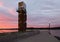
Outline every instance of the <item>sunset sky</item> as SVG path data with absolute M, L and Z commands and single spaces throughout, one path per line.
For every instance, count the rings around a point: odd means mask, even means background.
M 18 8 L 18 2 L 24 1 L 26 3 L 27 15 L 27 27 L 48 27 L 50 22 L 51 26 L 52 27 L 56 27 L 60 26 L 60 0 L 0 0 L 0 28 L 14 28 L 18 27 L 18 13 L 16 11 Z

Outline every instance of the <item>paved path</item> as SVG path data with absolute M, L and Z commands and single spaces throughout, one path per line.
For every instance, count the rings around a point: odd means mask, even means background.
M 59 42 L 59 40 L 57 40 L 54 36 L 50 35 L 49 34 L 47 31 L 36 31 L 32 32 L 28 32 L 20 34 L 21 33 L 10 34 L 6 36 L 2 37 L 0 37 L 0 42 Z
M 41 31 L 40 34 L 34 36 L 21 40 L 18 39 L 14 42 L 59 42 L 56 38 L 51 35 L 48 35 L 50 34 L 46 31 Z
M 37 31 L 30 31 L 28 32 L 23 32 L 25 33 L 19 32 L 13 33 L 9 33 L 3 36 L 0 36 L 0 42 L 15 42 L 16 39 L 16 42 L 17 42 L 18 38 L 20 40 L 28 38 L 39 34 L 41 32 Z

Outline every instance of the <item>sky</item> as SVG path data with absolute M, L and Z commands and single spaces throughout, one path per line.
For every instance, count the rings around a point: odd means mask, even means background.
M 42 27 L 49 27 L 49 22 L 52 28 L 53 27 L 59 27 L 60 25 L 60 0 L 0 0 L 0 28 L 18 28 L 18 13 L 16 11 L 18 8 L 18 2 L 24 1 L 26 5 L 27 15 L 27 27 L 39 27 L 37 28 Z

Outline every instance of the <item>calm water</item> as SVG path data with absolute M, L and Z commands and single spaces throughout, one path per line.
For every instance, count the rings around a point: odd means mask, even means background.
M 0 33 L 4 33 L 11 32 L 18 32 L 18 30 L 0 30 Z
M 60 30 L 49 30 L 51 31 L 47 30 L 38 30 L 41 31 L 47 31 L 51 33 L 51 35 L 55 36 L 59 36 L 60 38 Z M 18 30 L 0 30 L 0 33 L 4 33 L 11 32 L 18 32 Z

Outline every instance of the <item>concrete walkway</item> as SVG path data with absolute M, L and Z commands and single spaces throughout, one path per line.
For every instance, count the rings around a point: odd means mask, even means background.
M 55 38 L 54 36 L 50 35 L 49 35 L 48 31 L 33 31 L 31 32 L 19 33 L 10 34 L 2 37 L 0 37 L 0 42 L 60 42 L 60 41 Z
M 17 42 L 17 40 L 22 40 L 36 35 L 40 34 L 40 32 L 38 31 L 29 31 L 27 32 L 22 32 L 24 33 L 20 32 L 11 33 L 7 33 L 6 35 L 1 35 L 0 38 L 0 42 L 15 42 L 16 41 Z
M 54 36 L 50 35 L 49 34 L 47 31 L 41 31 L 40 34 L 27 38 L 22 40 L 17 39 L 13 42 L 60 42 L 60 41 L 55 38 Z

